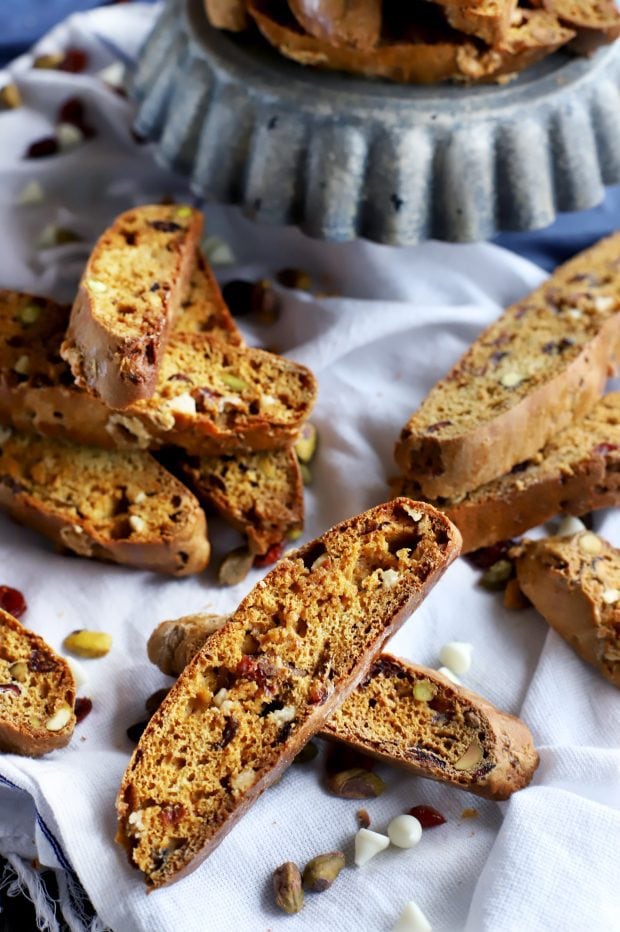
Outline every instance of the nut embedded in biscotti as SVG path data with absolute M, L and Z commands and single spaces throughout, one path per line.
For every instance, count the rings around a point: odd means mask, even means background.
M 415 682 L 413 686 L 413 695 L 416 700 L 426 702 L 430 702 L 435 696 L 437 692 L 437 687 L 428 680 L 422 679 Z
M 276 905 L 287 914 L 294 914 L 300 911 L 304 903 L 304 897 L 301 874 L 298 867 L 292 862 L 286 862 L 275 870 L 273 876 L 273 886 Z
M 310 860 L 303 871 L 303 885 L 305 889 L 317 892 L 323 892 L 330 887 L 345 866 L 345 856 L 341 851 L 336 851 L 317 856 Z
M 471 770 L 480 764 L 483 759 L 483 751 L 479 744 L 472 742 L 460 759 L 454 764 L 455 769 L 461 771 Z
M 81 629 L 73 632 L 66 637 L 63 643 L 64 649 L 80 657 L 94 659 L 104 657 L 110 651 L 112 644 L 112 636 L 104 632 Z
M 50 719 L 46 723 L 46 730 L 54 732 L 61 731 L 70 722 L 72 715 L 72 711 L 70 707 L 65 704 L 58 709 Z
M 327 778 L 326 783 L 327 787 L 333 794 L 342 798 L 352 799 L 375 798 L 381 795 L 386 789 L 385 783 L 376 773 L 360 768 L 352 768 L 352 769 L 331 774 Z

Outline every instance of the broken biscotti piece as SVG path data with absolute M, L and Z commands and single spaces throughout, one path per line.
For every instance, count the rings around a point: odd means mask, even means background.
M 163 360 L 154 397 L 119 411 L 111 410 L 99 399 L 74 385 L 70 371 L 58 354 L 66 308 L 49 301 L 13 292 L 0 292 L 0 421 L 25 431 L 34 430 L 45 435 L 110 449 L 153 449 L 174 444 L 197 456 L 250 448 L 267 449 L 290 446 L 311 410 L 316 397 L 316 380 L 308 369 L 276 355 L 227 343 L 223 316 L 216 311 L 202 318 L 191 303 L 178 320 L 184 327 L 197 326 L 200 318 L 212 323 L 213 331 L 172 333 Z
M 278 778 L 290 761 L 364 677 L 383 645 L 418 605 L 459 552 L 460 537 L 449 521 L 432 507 L 402 499 L 378 507 L 342 523 L 285 558 L 250 592 L 225 626 L 217 630 L 182 675 L 147 726 L 123 779 L 117 802 L 119 817 L 118 841 L 126 848 L 131 863 L 144 872 L 148 885 L 160 888 L 192 870 L 210 853 L 261 793 Z
M 433 0 L 443 11 L 449 24 L 455 29 L 465 33 L 475 35 L 492 46 L 500 45 L 508 34 L 512 25 L 520 20 L 515 15 L 517 7 L 517 0 Z
M 536 455 L 554 435 L 584 415 L 602 395 L 606 381 L 617 369 L 620 361 L 620 234 L 614 234 L 562 266 L 544 285 L 510 308 L 478 338 L 449 374 L 432 389 L 403 429 L 396 447 L 396 460 L 404 475 L 415 480 L 429 498 L 459 496 L 509 472 L 514 466 Z
M 515 537 L 560 513 L 578 516 L 596 509 L 620 505 L 620 393 L 610 393 L 602 398 L 585 416 L 553 437 L 541 452 L 528 461 L 518 464 L 507 474 L 459 497 L 434 499 L 431 503 L 446 513 L 459 529 L 463 538 L 462 552 L 466 553 Z M 414 480 L 397 478 L 391 484 L 394 496 L 422 497 L 420 487 Z
M 0 609 L 0 751 L 36 757 L 69 744 L 75 725 L 75 686 L 72 674 L 65 660 L 54 652 L 43 639 L 25 627 L 11 615 Z
M 210 551 L 204 514 L 194 496 L 147 453 L 105 451 L 0 428 L 0 506 L 19 522 L 38 531 L 74 554 L 179 576 L 200 572 L 207 565 Z
M 299 23 L 310 35 L 331 45 L 357 48 L 366 50 L 374 48 L 381 38 L 382 16 L 382 0 L 289 0 L 290 9 Z
M 175 465 L 180 475 L 201 502 L 216 509 L 226 521 L 246 536 L 251 552 L 264 555 L 273 545 L 280 544 L 286 537 L 303 528 L 304 512 L 303 485 L 296 453 L 291 447 L 280 451 L 268 451 L 195 458 L 179 457 Z
M 515 557 L 518 585 L 544 618 L 582 658 L 595 667 L 616 687 L 620 687 L 620 551 L 588 530 L 568 537 L 550 537 L 539 540 L 525 541 L 514 548 L 511 554 Z
M 538 764 L 538 757 L 528 728 L 521 720 L 498 710 L 481 697 L 453 683 L 436 671 L 384 654 L 372 666 L 368 677 L 326 722 L 320 733 L 324 738 L 345 743 L 355 749 L 397 766 L 404 767 L 418 776 L 437 780 L 486 798 L 504 799 L 528 784 Z M 227 617 L 203 614 L 160 623 L 148 641 L 148 657 L 166 674 L 177 677 L 212 634 L 227 622 Z
M 435 83 L 449 80 L 467 83 L 504 81 L 556 50 L 574 37 L 574 32 L 561 26 L 555 18 L 541 10 L 523 10 L 519 22 L 509 28 L 501 47 L 493 48 L 482 45 L 478 40 L 455 31 L 443 23 L 412 22 L 406 31 L 392 39 L 384 39 L 375 48 L 367 50 L 331 45 L 304 32 L 283 3 L 272 0 L 248 0 L 248 10 L 266 40 L 286 56 L 302 64 L 328 70 L 337 70 L 406 83 Z
M 583 54 L 589 54 L 601 45 L 610 43 L 620 37 L 620 11 L 613 0 L 532 0 L 532 6 L 543 8 L 568 27 L 575 30 L 577 34 L 570 46 L 571 50 Z
M 71 313 L 66 336 L 60 353 L 69 364 L 77 384 L 98 396 L 111 407 L 123 408 L 140 399 L 150 398 L 154 392 L 168 336 L 178 312 L 196 260 L 196 251 L 203 224 L 201 213 L 187 206 L 171 205 L 140 206 L 121 214 L 97 242 L 85 268 Z

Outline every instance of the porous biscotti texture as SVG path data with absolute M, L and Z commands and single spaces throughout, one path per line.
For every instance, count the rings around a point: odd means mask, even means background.
M 559 513 L 579 515 L 601 508 L 620 506 L 620 393 L 611 393 L 602 398 L 585 416 L 553 437 L 540 453 L 513 468 L 510 473 L 460 497 L 434 499 L 431 503 L 446 513 L 459 529 L 463 538 L 463 554 L 519 535 Z M 391 483 L 394 496 L 422 497 L 420 487 L 414 480 L 398 478 Z
M 21 523 L 36 530 L 75 554 L 179 576 L 200 572 L 207 564 L 210 551 L 204 514 L 194 496 L 147 453 L 105 451 L 0 428 L 0 507 Z
M 381 38 L 382 16 L 382 0 L 289 0 L 289 6 L 295 17 L 304 30 L 312 36 L 331 45 L 357 48 L 366 50 L 374 48 Z
M 71 312 L 66 338 L 60 353 L 69 364 L 77 384 L 95 394 L 111 407 L 124 408 L 140 399 L 150 398 L 154 391 L 167 340 L 195 263 L 197 246 L 204 221 L 200 212 L 186 206 L 172 205 L 152 205 L 135 208 L 120 215 L 97 242 L 85 268 Z
M 449 374 L 434 387 L 402 431 L 396 447 L 396 460 L 404 475 L 416 480 L 428 498 L 459 496 L 509 472 L 517 464 L 526 461 L 542 449 L 552 436 L 585 414 L 602 394 L 608 377 L 617 370 L 620 357 L 620 233 L 606 239 L 559 268 L 545 284 L 509 309 L 477 339 Z
M 517 5 L 517 0 L 432 0 L 442 8 L 447 20 L 452 27 L 465 33 L 475 35 L 492 46 L 500 45 L 507 36 L 514 21 L 518 22 Z
M 369 676 L 326 722 L 320 733 L 325 738 L 346 743 L 357 750 L 413 772 L 417 775 L 449 784 L 487 798 L 504 799 L 528 784 L 538 764 L 538 757 L 528 728 L 521 720 L 498 710 L 478 695 L 454 684 L 434 670 L 384 654 L 372 665 Z M 189 616 L 161 623 L 147 642 L 149 659 L 168 675 L 178 676 L 215 630 L 227 623 L 227 616 L 204 615 Z
M 202 503 L 216 509 L 222 517 L 245 536 L 253 553 L 264 554 L 271 546 L 281 543 L 287 536 L 303 528 L 304 512 L 303 485 L 297 458 L 293 448 L 282 450 L 196 458 L 178 457 L 176 463 L 180 475 Z
M 239 450 L 283 448 L 293 443 L 316 398 L 316 381 L 308 369 L 268 352 L 226 344 L 226 330 L 219 326 L 204 333 L 174 333 L 169 339 L 154 397 L 120 411 L 111 410 L 99 399 L 74 385 L 70 372 L 58 353 L 66 309 L 45 301 L 35 321 L 23 323 L 34 315 L 41 300 L 11 292 L 1 292 L 0 303 L 0 421 L 18 428 L 108 449 L 153 449 L 172 444 L 198 456 Z M 200 319 L 192 310 L 192 321 Z
M 343 523 L 284 559 L 251 591 L 225 626 L 215 632 L 184 672 L 151 720 L 138 745 L 121 784 L 117 803 L 119 815 L 118 840 L 127 850 L 131 863 L 143 871 L 150 886 L 158 887 L 182 877 L 210 853 L 254 801 L 279 776 L 300 749 L 363 678 L 384 644 L 418 605 L 458 552 L 461 539 L 449 521 L 433 508 L 403 499 L 382 505 Z
M 248 24 L 245 0 L 204 0 L 206 13 L 209 21 L 214 27 L 233 31 L 242 31 Z
M 173 326 L 173 333 L 205 333 L 234 345 L 241 346 L 245 344 L 224 299 L 218 284 L 208 263 L 199 250 L 196 257 L 196 263 Z
M 568 537 L 553 537 L 532 541 L 525 541 L 512 550 L 516 560 L 517 579 L 521 589 L 544 618 L 584 660 L 596 667 L 615 687 L 620 687 L 620 552 L 603 539 L 587 531 Z
M 0 609 L 0 751 L 36 757 L 69 744 L 75 725 L 75 686 L 73 677 L 65 660 L 54 652 L 44 640 L 25 627 L 11 615 Z
M 523 10 L 521 22 L 510 27 L 500 47 L 491 48 L 444 25 L 411 24 L 405 33 L 394 40 L 384 39 L 374 48 L 369 50 L 335 46 L 302 32 L 283 0 L 248 0 L 248 10 L 264 37 L 284 55 L 302 64 L 325 69 L 342 71 L 406 83 L 435 83 L 449 80 L 467 83 L 504 81 L 569 42 L 576 33 L 561 26 L 556 18 L 540 10 Z
M 601 45 L 612 42 L 620 36 L 620 11 L 613 0 L 531 0 L 534 7 L 542 7 L 570 28 L 576 30 L 577 35 L 571 44 L 571 49 L 582 54 L 589 54 Z

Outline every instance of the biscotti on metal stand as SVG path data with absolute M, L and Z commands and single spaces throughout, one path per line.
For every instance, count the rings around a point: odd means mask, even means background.
M 224 627 L 217 630 L 187 668 L 151 720 L 125 773 L 118 796 L 119 838 L 132 864 L 144 872 L 149 887 L 160 887 L 185 875 L 210 853 L 256 799 L 279 775 L 300 749 L 366 676 L 373 661 L 387 640 L 419 604 L 460 550 L 460 536 L 447 519 L 433 508 L 401 498 L 344 522 L 285 558 L 251 591 Z

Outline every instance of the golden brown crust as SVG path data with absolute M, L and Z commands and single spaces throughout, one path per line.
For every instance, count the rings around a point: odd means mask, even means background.
M 463 36 L 448 29 L 442 30 L 412 29 L 410 37 L 403 41 L 383 41 L 371 51 L 332 46 L 301 32 L 287 18 L 280 4 L 274 4 L 272 0 L 250 0 L 248 10 L 265 38 L 285 55 L 301 64 L 409 83 L 435 83 L 452 80 L 470 83 L 501 80 L 520 71 L 549 54 L 573 38 L 574 33 L 559 26 L 556 20 L 546 14 L 541 18 L 541 11 L 524 11 L 523 23 L 511 29 L 501 49 L 482 46 L 475 40 L 465 42 Z
M 576 38 L 571 42 L 570 49 L 579 54 L 589 55 L 602 45 L 608 44 L 620 37 L 620 12 L 613 0 L 532 0 L 532 6 L 543 8 L 568 27 L 576 31 Z
M 72 674 L 65 660 L 53 651 L 43 639 L 23 626 L 14 617 L 0 609 L 0 751 L 35 757 L 66 746 L 71 739 L 75 725 L 75 686 Z M 47 728 L 59 711 L 67 719 L 61 727 Z
M 449 24 L 455 29 L 467 34 L 474 35 L 483 40 L 491 46 L 500 46 L 507 37 L 514 21 L 517 4 L 517 0 L 465 0 L 432 0 L 442 8 Z
M 620 505 L 620 393 L 611 393 L 603 398 L 579 421 L 557 434 L 535 458 L 522 464 L 508 474 L 456 499 L 436 499 L 430 502 L 445 512 L 462 533 L 464 553 L 515 537 L 560 513 L 579 516 L 593 510 Z M 392 494 L 421 499 L 420 486 L 412 480 L 399 477 L 391 482 Z
M 457 554 L 461 545 L 458 533 L 442 514 L 427 506 L 401 498 L 342 523 L 279 562 L 273 571 L 252 590 L 226 625 L 216 631 L 187 668 L 151 720 L 126 771 L 117 800 L 119 816 L 118 840 L 127 849 L 131 862 L 144 871 L 151 886 L 158 887 L 181 878 L 206 858 L 265 788 L 272 784 L 311 736 L 363 678 L 384 644 L 417 606 Z M 179 783 L 176 759 L 183 759 L 186 777 L 195 771 L 198 782 L 189 794 Z M 220 702 L 224 672 L 227 708 Z M 174 826 L 166 827 L 174 812 Z
M 365 50 L 374 48 L 380 40 L 382 23 L 382 0 L 289 0 L 289 6 L 296 19 L 306 32 L 325 43 L 337 47 L 342 46 Z
M 541 450 L 553 435 L 584 415 L 602 394 L 607 380 L 617 369 L 620 358 L 620 234 L 616 234 L 562 266 L 547 283 L 509 309 L 477 339 L 448 375 L 435 386 L 402 431 L 394 456 L 403 473 L 420 484 L 426 498 L 456 497 L 506 473 Z
M 493 707 L 488 701 L 463 687 L 457 687 L 438 672 L 384 653 L 372 666 L 369 676 L 324 725 L 320 733 L 322 737 L 347 744 L 354 749 L 410 771 L 421 777 L 437 780 L 486 798 L 504 799 L 530 783 L 539 760 L 529 730 L 522 721 Z M 161 623 L 151 635 L 148 645 L 148 658 L 169 676 L 178 676 L 216 629 L 226 624 L 227 617 L 199 614 Z M 463 770 L 455 766 L 472 745 L 481 747 L 481 759 Z M 421 685 L 425 699 L 414 695 L 415 684 Z
M 120 215 L 111 227 L 102 234 L 91 254 L 82 277 L 73 306 L 61 355 L 69 364 L 77 384 L 98 396 L 111 407 L 124 408 L 141 399 L 149 399 L 153 393 L 166 342 L 193 269 L 203 221 L 202 214 L 190 208 L 176 205 L 153 205 L 135 208 Z
M 586 530 L 570 537 L 552 537 L 534 541 L 525 541 L 514 550 L 518 583 L 522 590 L 545 619 L 584 660 L 598 669 L 614 685 L 620 689 L 620 552 L 605 541 Z
M 199 250 L 196 257 L 196 263 L 188 284 L 187 290 L 181 301 L 179 310 L 172 329 L 172 333 L 205 333 L 236 346 L 244 346 L 244 341 L 224 300 L 218 283 L 205 257 Z
M 74 554 L 179 576 L 201 572 L 207 565 L 210 553 L 205 516 L 194 496 L 147 453 L 126 453 L 103 451 L 31 435 L 12 433 L 0 443 L 0 506 L 17 521 L 37 531 Z
M 245 4 L 245 0 L 204 0 L 206 14 L 211 25 L 217 28 L 233 31 L 242 31 L 248 26 L 248 18 Z

